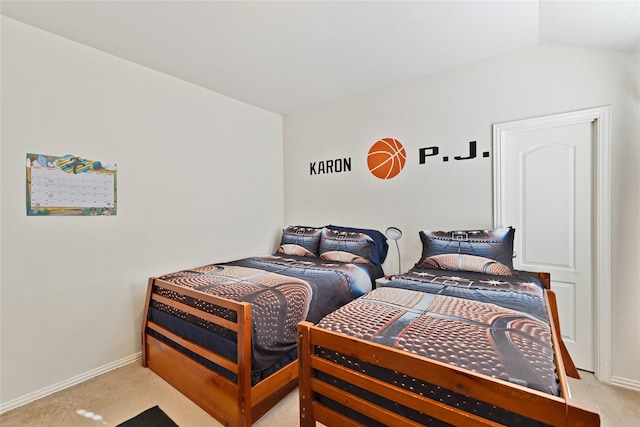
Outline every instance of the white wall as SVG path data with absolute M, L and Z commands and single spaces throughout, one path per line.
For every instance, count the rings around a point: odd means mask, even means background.
M 492 124 L 607 105 L 613 105 L 612 120 L 612 286 L 613 292 L 612 375 L 619 383 L 640 389 L 640 365 L 637 358 L 640 353 L 640 288 L 636 281 L 640 247 L 640 180 L 639 176 L 640 134 L 640 101 L 638 56 L 625 53 L 558 46 L 540 45 L 366 95 L 348 99 L 308 111 L 285 117 L 285 223 L 323 224 L 329 222 L 374 227 L 383 230 L 391 224 L 405 231 L 401 243 L 403 271 L 410 268 L 420 257 L 419 229 L 492 227 L 492 157 L 482 157 L 482 152 L 491 150 Z M 386 181 L 374 177 L 367 169 L 366 155 L 373 142 L 384 137 L 397 138 L 407 150 L 407 165 L 397 177 Z M 352 172 L 338 174 L 310 175 L 310 162 L 344 157 L 352 157 Z M 440 146 L 440 156 L 428 159 L 425 165 L 418 164 L 418 149 L 432 146 Z M 456 161 L 452 157 L 468 154 L 468 141 L 477 141 L 478 158 Z M 393 250 L 384 266 L 387 272 L 396 273 L 397 259 Z M 450 161 L 443 162 L 444 155 L 450 156 Z
M 180 269 L 273 251 L 283 224 L 283 174 L 282 117 L 228 98 L 34 28 L 2 16 L 1 245 L 1 399 L 4 409 L 119 361 L 134 357 L 140 350 L 140 322 L 148 277 Z M 25 164 L 27 152 L 55 155 L 71 154 L 118 164 L 118 215 L 113 217 L 26 217 Z

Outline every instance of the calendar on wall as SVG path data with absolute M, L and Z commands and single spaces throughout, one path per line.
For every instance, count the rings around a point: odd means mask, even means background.
M 117 164 L 85 159 L 72 155 L 57 156 L 27 153 L 26 160 L 27 195 L 27 215 L 43 216 L 50 215 L 88 215 L 92 216 L 117 214 Z

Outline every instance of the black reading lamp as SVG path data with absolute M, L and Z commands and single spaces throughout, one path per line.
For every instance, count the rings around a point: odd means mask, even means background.
M 400 274 L 402 270 L 401 269 L 401 262 L 398 241 L 402 236 L 402 232 L 399 228 L 395 227 L 388 227 L 385 232 L 385 235 L 390 239 L 394 240 L 396 245 L 398 256 L 398 274 Z

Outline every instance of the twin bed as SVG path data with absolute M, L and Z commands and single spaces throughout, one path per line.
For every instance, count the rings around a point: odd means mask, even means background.
M 375 230 L 329 226 L 321 228 L 303 227 L 284 228 L 280 247 L 274 255 L 252 257 L 221 264 L 213 264 L 149 278 L 142 328 L 143 363 L 225 425 L 249 426 L 296 386 L 298 374 L 297 343 L 297 324 L 302 321 L 315 322 L 346 303 L 370 291 L 375 280 L 384 275 L 381 266 L 388 248 L 384 235 Z
M 143 363 L 226 425 L 251 425 L 300 382 L 300 425 L 388 425 L 546 425 L 599 426 L 598 412 L 571 399 L 566 376 L 579 377 L 560 338 L 554 293 L 549 290 L 549 275 L 512 270 L 513 229 L 455 232 L 420 232 L 424 250 L 419 262 L 408 272 L 372 289 L 383 273 L 381 267 L 388 249 L 384 236 L 377 231 L 328 226 L 322 228 L 286 227 L 278 253 L 173 273 L 149 280 L 143 327 Z
M 420 232 L 423 248 L 422 259 L 408 272 L 396 277 L 364 296 L 332 312 L 315 325 L 305 322 L 299 324 L 300 396 L 300 426 L 313 426 L 318 421 L 326 425 L 479 426 L 598 426 L 598 411 L 571 399 L 566 376 L 579 377 L 560 338 L 555 297 L 550 289 L 549 275 L 513 270 L 512 261 L 514 229 L 453 232 Z

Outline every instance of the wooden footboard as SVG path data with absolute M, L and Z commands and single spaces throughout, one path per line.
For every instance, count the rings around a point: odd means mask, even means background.
M 251 306 L 247 303 L 241 303 L 192 290 L 172 284 L 157 278 L 149 278 L 142 325 L 142 365 L 148 367 L 222 423 L 231 426 L 250 426 L 297 385 L 298 364 L 296 360 L 255 385 L 251 386 Z M 237 361 L 230 360 L 217 353 L 215 349 L 207 349 L 180 336 L 149 320 L 148 312 L 152 301 L 156 301 L 230 330 L 237 334 Z M 176 294 L 218 306 L 236 313 L 237 322 L 231 321 L 158 294 L 158 289 L 165 289 Z M 151 330 L 205 359 L 237 375 L 237 382 L 232 381 L 150 334 Z
M 546 298 L 561 395 L 557 397 L 521 386 L 406 352 L 324 329 L 304 321 L 298 325 L 298 341 L 300 372 L 299 384 L 300 406 L 300 426 L 305 427 L 315 426 L 317 421 L 328 426 L 360 426 L 364 423 L 326 404 L 327 399 L 385 425 L 394 426 L 417 426 L 421 425 L 406 416 L 346 390 L 353 386 L 366 390 L 390 401 L 456 426 L 496 426 L 500 424 L 461 409 L 421 395 L 317 355 L 316 348 L 322 348 L 368 364 L 387 369 L 454 392 L 551 426 L 600 426 L 600 418 L 596 407 L 578 402 L 571 397 L 567 381 L 567 374 L 577 377 L 577 372 L 560 337 L 555 295 L 547 289 Z M 329 375 L 349 385 L 349 387 L 338 387 L 322 379 L 322 375 Z M 550 286 L 547 274 L 546 285 Z
M 554 426 L 600 426 L 597 409 L 574 401 L 568 394 L 568 388 L 564 388 L 566 394 L 561 397 L 557 397 L 401 351 L 319 328 L 303 321 L 299 324 L 300 398 L 300 426 L 305 427 L 315 426 L 316 421 L 328 426 L 354 426 L 362 424 L 318 402 L 318 395 L 324 396 L 386 425 L 418 426 L 421 425 L 395 412 L 318 379 L 316 372 L 320 371 L 407 407 L 432 416 L 450 424 L 460 426 L 493 426 L 500 425 L 479 416 L 419 395 L 389 383 L 342 366 L 315 355 L 316 346 L 341 353 L 373 365 L 380 366 L 488 403 L 526 417 Z

